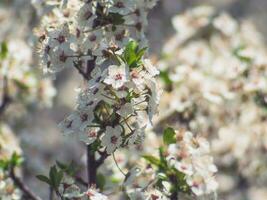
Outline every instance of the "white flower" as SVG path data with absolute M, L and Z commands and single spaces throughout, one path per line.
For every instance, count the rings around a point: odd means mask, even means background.
M 114 89 L 118 89 L 124 85 L 128 80 L 128 72 L 127 68 L 125 64 L 123 64 L 119 66 L 113 65 L 109 66 L 108 71 L 108 77 L 103 81 L 107 84 L 112 85 L 112 86 Z
M 145 68 L 152 77 L 153 75 L 153 77 L 159 74 L 159 70 L 154 66 L 152 64 L 150 60 L 149 59 L 145 59 L 144 62 L 144 66 Z
M 120 126 L 112 127 L 108 126 L 107 128 L 106 126 L 106 130 L 104 135 L 101 139 L 101 144 L 106 147 L 106 150 L 108 154 L 112 154 L 117 148 L 119 148 L 122 143 L 122 138 L 121 136 L 122 132 L 122 128 Z
M 124 118 L 126 118 L 134 112 L 133 105 L 131 103 L 127 103 L 121 106 L 121 107 L 117 112 L 118 114 Z
M 98 137 L 98 133 L 100 129 L 98 128 L 86 128 L 85 131 L 80 133 L 80 140 L 84 142 L 88 145 L 94 142 Z
M 84 3 L 84 4 L 80 9 L 78 12 L 77 17 L 77 23 L 80 27 L 84 28 L 88 28 L 88 29 L 92 28 L 93 23 L 94 19 L 98 16 L 95 15 L 95 4 L 94 6 L 92 2 L 90 3 Z
M 89 188 L 85 194 L 85 196 L 86 196 L 91 200 L 108 200 L 108 197 L 103 194 L 100 193 L 96 191 L 97 190 L 93 188 Z

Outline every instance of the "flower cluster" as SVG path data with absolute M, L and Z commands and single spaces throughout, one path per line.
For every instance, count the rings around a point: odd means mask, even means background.
M 19 146 L 19 141 L 11 130 L 7 125 L 1 123 L 0 126 L 0 194 L 1 198 L 6 199 L 12 199 L 17 200 L 21 199 L 22 194 L 21 194 L 20 190 L 16 188 L 14 184 L 12 179 L 8 176 L 8 171 L 4 168 L 6 167 L 6 163 L 9 163 L 14 153 L 17 155 L 21 155 L 22 151 Z
M 1 43 L 1 48 L 0 69 L 0 82 L 1 80 L 0 94 L 2 97 L 5 95 L 13 101 L 18 104 L 28 104 L 33 103 L 38 100 L 39 106 L 43 106 L 47 107 L 52 105 L 52 100 L 56 93 L 55 89 L 54 89 L 50 80 L 46 79 L 39 81 L 40 76 L 37 70 L 35 70 L 31 67 L 32 59 L 32 53 L 29 47 L 23 40 L 18 39 Z
M 111 49 L 116 51 L 122 48 L 129 42 L 129 38 L 133 38 L 142 43 L 145 47 L 145 36 L 144 34 L 147 23 L 147 11 L 155 5 L 156 0 L 138 0 L 131 1 L 109 0 L 98 1 L 94 0 L 86 1 L 72 1 L 65 1 L 64 5 L 52 1 L 54 8 L 49 15 L 43 17 L 42 25 L 38 31 L 40 44 L 40 52 L 41 62 L 45 72 L 52 74 L 58 72 L 67 67 L 85 69 L 89 63 L 93 61 L 99 64 L 104 63 L 109 57 L 107 52 Z
M 170 144 L 168 148 L 168 155 L 167 159 L 169 164 L 179 171 L 185 174 L 185 178 L 188 185 L 192 191 L 195 195 L 200 196 L 205 194 L 209 194 L 217 190 L 218 185 L 214 177 L 214 173 L 217 172 L 217 167 L 213 163 L 213 159 L 210 155 L 210 148 L 209 144 L 207 140 L 201 137 L 194 137 L 191 132 L 181 130 L 176 132 L 176 136 L 177 142 L 176 144 Z
M 173 18 L 173 25 L 177 32 L 174 37 L 163 47 L 164 59 L 158 63 L 160 67 L 162 84 L 169 91 L 164 94 L 159 110 L 167 110 L 158 119 L 159 125 L 165 122 L 175 122 L 179 126 L 191 131 L 200 133 L 211 138 L 212 142 L 211 148 L 215 155 L 216 165 L 225 169 L 235 169 L 234 172 L 220 170 L 220 175 L 226 179 L 237 174 L 249 180 L 249 185 L 254 186 L 260 181 L 267 180 L 263 173 L 267 166 L 264 156 L 266 149 L 266 127 L 267 61 L 266 57 L 267 53 L 262 36 L 255 28 L 251 22 L 245 20 L 238 22 L 226 13 L 219 13 L 210 7 L 197 7 Z M 230 178 L 233 185 L 229 192 L 238 188 L 238 181 L 234 178 Z
M 15 187 L 13 182 L 11 178 L 9 178 L 6 174 L 6 172 L 1 169 L 0 170 L 0 193 L 1 199 L 5 199 L 20 200 L 22 197 L 21 191 Z
M 61 123 L 60 126 L 64 133 L 79 136 L 81 140 L 88 144 L 96 143 L 106 148 L 108 154 L 113 153 L 117 148 L 138 143 L 144 138 L 144 130 L 151 121 L 153 116 L 157 111 L 157 106 L 159 102 L 159 91 L 154 77 L 159 73 L 148 59 L 142 59 L 142 55 L 138 52 L 143 52 L 143 49 L 139 50 L 134 41 L 132 41 L 127 46 L 121 55 L 114 54 L 118 63 L 109 66 L 102 70 L 100 66 L 96 66 L 90 74 L 90 79 L 85 87 L 79 91 L 76 110 Z M 138 60 L 128 59 L 127 55 L 131 52 L 130 46 L 135 46 L 135 52 L 141 56 Z

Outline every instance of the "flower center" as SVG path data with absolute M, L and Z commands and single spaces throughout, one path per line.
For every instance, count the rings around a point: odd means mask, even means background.
M 118 140 L 119 139 L 115 136 L 112 136 L 111 138 L 111 142 L 112 144 L 116 144 Z
M 95 131 L 90 131 L 88 134 L 89 137 L 96 137 L 97 136 L 97 132 Z
M 122 80 L 123 76 L 122 78 L 122 74 L 116 74 L 115 78 L 116 82 L 118 80 Z

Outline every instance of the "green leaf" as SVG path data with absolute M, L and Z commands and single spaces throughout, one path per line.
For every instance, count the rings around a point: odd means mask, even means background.
M 8 170 L 10 163 L 8 160 L 0 160 L 0 169 L 7 170 Z
M 115 25 L 120 25 L 124 23 L 125 21 L 123 17 L 125 16 L 118 14 L 120 13 L 109 13 L 108 17 L 114 26 Z
M 61 161 L 56 161 L 57 166 L 61 169 L 64 170 L 68 168 L 69 167 L 65 164 L 60 162 Z
M 141 60 L 141 59 L 144 55 L 148 48 L 146 47 L 145 47 L 140 50 L 138 52 L 136 56 L 138 61 Z
M 13 153 L 11 158 L 10 163 L 12 166 L 18 166 L 22 164 L 23 162 L 23 158 L 15 152 L 16 153 Z
M 146 155 L 142 156 L 142 157 L 151 164 L 157 166 L 159 166 L 161 164 L 159 159 L 153 156 L 149 155 Z
M 249 57 L 244 56 L 240 54 L 240 51 L 244 50 L 246 48 L 243 44 L 243 47 L 242 45 L 238 47 L 233 50 L 233 55 L 237 57 L 240 61 L 250 64 L 252 61 L 253 60 Z
M 97 185 L 102 192 L 106 183 L 105 176 L 104 175 L 99 173 L 98 175 L 97 173 Z
M 2 42 L 1 45 L 0 55 L 0 59 L 5 59 L 6 58 L 8 54 L 8 50 L 7 43 L 6 42 Z
M 138 44 L 137 42 L 133 40 L 134 41 L 130 41 L 127 45 L 124 52 L 124 58 L 129 66 L 135 61 L 136 61 L 136 52 L 138 48 Z
M 63 171 L 61 170 L 57 173 L 56 178 L 56 185 L 55 185 L 57 189 L 59 187 L 64 175 Z
M 159 77 L 163 80 L 164 83 L 168 86 L 172 85 L 172 80 L 171 80 L 167 71 L 160 71 Z
M 51 181 L 51 185 L 55 188 L 57 188 L 57 172 L 58 174 L 56 166 L 54 166 L 50 168 L 49 177 Z
M 48 183 L 46 184 L 51 185 L 51 182 L 49 178 L 43 175 L 37 175 L 36 178 L 43 182 Z
M 169 127 L 170 128 L 165 129 L 164 132 L 163 138 L 164 144 L 168 145 L 171 144 L 176 143 L 176 141 L 175 134 L 176 136 L 174 129 Z

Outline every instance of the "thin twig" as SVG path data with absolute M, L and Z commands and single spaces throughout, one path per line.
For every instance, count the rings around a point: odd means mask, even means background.
M 116 166 L 121 173 L 126 177 L 127 175 L 128 174 L 124 173 L 118 164 L 114 154 L 113 152 L 112 156 L 113 154 L 113 158 Z
M 29 187 L 24 184 L 21 179 L 16 176 L 14 171 L 14 167 L 11 167 L 10 172 L 10 177 L 14 182 L 15 185 L 28 197 L 30 198 L 28 199 L 35 200 L 42 200 L 42 199 L 31 191 Z
M 96 161 L 96 166 L 97 168 L 101 166 L 104 162 L 105 160 L 109 155 L 109 153 L 108 155 L 105 151 L 104 153 L 102 153 L 100 158 Z

